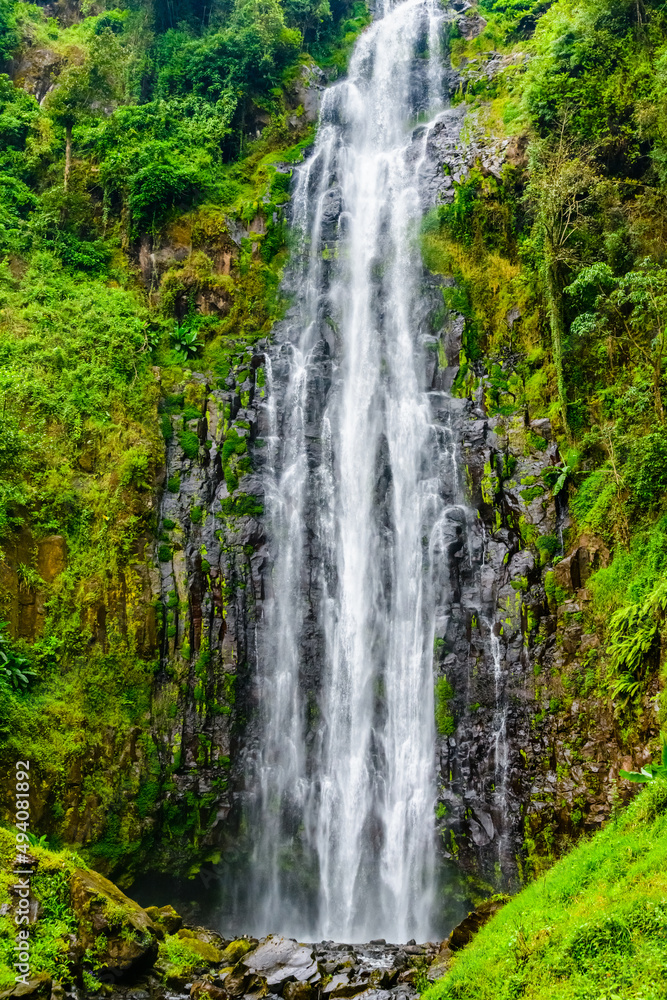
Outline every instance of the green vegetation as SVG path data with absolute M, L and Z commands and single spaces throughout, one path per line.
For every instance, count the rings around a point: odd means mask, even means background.
M 441 677 L 436 681 L 435 688 L 435 719 L 437 732 L 442 736 L 447 736 L 452 734 L 455 730 L 454 718 L 450 708 L 449 702 L 453 698 L 454 692 L 446 677 Z
M 568 503 L 573 523 L 565 539 L 565 552 L 582 533 L 603 541 L 613 560 L 586 583 L 592 598 L 580 616 L 586 631 L 604 640 L 599 653 L 591 652 L 587 668 L 598 697 L 611 699 L 629 747 L 648 692 L 663 686 L 666 621 L 662 582 L 665 570 L 667 498 L 667 435 L 665 427 L 667 288 L 667 236 L 663 222 L 667 196 L 665 100 L 667 56 L 667 10 L 659 0 L 480 0 L 476 7 L 488 25 L 475 39 L 452 32 L 452 57 L 466 81 L 457 98 L 467 103 L 463 137 L 491 150 L 508 149 L 503 171 L 492 170 L 481 161 L 454 188 L 454 201 L 431 212 L 424 222 L 422 240 L 425 261 L 432 270 L 454 276 L 457 285 L 443 289 L 445 304 L 465 316 L 464 340 L 453 393 L 467 397 L 481 389 L 488 412 L 504 421 L 527 451 L 544 446 L 529 429 L 514 430 L 536 418 L 549 417 L 565 461 L 520 492 L 525 503 L 550 495 Z M 516 526 L 543 566 L 562 555 L 555 536 L 540 538 L 525 521 Z M 512 477 L 488 468 L 482 483 L 483 499 L 492 505 L 501 481 Z M 481 70 L 492 50 L 506 59 L 491 80 Z M 552 611 L 565 598 L 544 580 Z M 663 693 L 660 719 L 667 718 L 667 702 Z
M 589 998 L 639 998 L 658 1000 L 667 993 L 667 782 L 659 780 L 648 786 L 632 805 L 592 839 L 581 844 L 544 875 L 513 898 L 454 960 L 448 974 L 423 994 L 424 1000 L 506 1000 L 523 996 L 529 1000 L 585 1000 Z
M 86 867 L 76 855 L 64 852 L 56 854 L 36 845 L 31 845 L 29 853 L 38 860 L 39 868 L 31 882 L 32 895 L 41 906 L 40 920 L 35 923 L 30 936 L 30 967 L 33 975 L 65 976 L 68 966 L 69 935 L 76 931 L 78 922 L 70 904 L 70 876 L 78 868 Z M 10 911 L 0 917 L 0 991 L 14 986 L 15 971 L 12 964 L 16 961 L 15 946 L 17 928 Z M 0 828 L 0 905 L 13 903 L 9 888 L 17 881 L 14 872 L 16 853 L 15 837 L 8 831 Z
M 44 830 L 51 844 L 83 841 L 103 871 L 130 870 L 162 836 L 199 843 L 215 793 L 185 802 L 157 804 L 181 758 L 176 746 L 169 767 L 160 761 L 151 733 L 174 716 L 188 678 L 153 696 L 161 627 L 175 635 L 174 609 L 156 608 L 149 573 L 179 550 L 178 539 L 157 535 L 155 495 L 167 445 L 175 439 L 193 464 L 201 460 L 197 421 L 203 416 L 203 399 L 173 394 L 195 371 L 206 372 L 213 385 L 249 367 L 250 348 L 285 310 L 278 289 L 287 250 L 284 213 L 293 165 L 312 141 L 313 129 L 300 104 L 299 86 L 320 60 L 332 79 L 343 67 L 352 41 L 369 19 L 361 0 L 174 0 L 167 5 L 146 0 L 73 4 L 51 16 L 36 4 L 0 0 L 0 68 L 22 67 L 15 80 L 0 74 L 0 603 L 7 622 L 0 641 L 0 766 L 26 754 L 37 771 Z M 225 481 L 234 491 L 250 467 L 245 440 L 226 423 Z M 226 500 L 226 517 L 261 513 L 256 500 L 241 493 Z M 48 95 L 42 100 L 42 60 L 48 62 Z M 174 473 L 163 487 L 178 493 L 181 475 Z M 238 380 L 245 406 L 251 384 Z M 192 524 L 202 523 L 201 508 L 192 507 Z M 162 261 L 153 271 L 151 253 Z

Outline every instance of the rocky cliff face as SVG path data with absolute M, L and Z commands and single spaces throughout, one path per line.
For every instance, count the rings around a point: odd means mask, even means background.
M 586 536 L 574 541 L 566 506 L 545 487 L 543 474 L 562 463 L 548 420 L 525 424 L 524 415 L 489 419 L 480 401 L 459 400 L 459 423 L 469 496 L 477 512 L 473 538 L 458 566 L 461 594 L 435 656 L 438 671 L 447 678 L 451 723 L 439 742 L 442 814 L 439 822 L 446 853 L 457 859 L 467 871 L 497 885 L 497 862 L 511 885 L 530 855 L 555 853 L 583 832 L 592 832 L 608 819 L 618 799 L 617 770 L 644 763 L 650 755 L 624 752 L 620 723 L 611 705 L 600 699 L 595 678 L 603 652 L 598 635 L 585 633 L 582 623 L 590 595 L 584 584 L 592 572 L 610 559 L 602 543 Z M 641 746 L 657 731 L 657 688 L 644 700 Z
M 617 782 L 619 768 L 637 767 L 650 758 L 650 752 L 627 750 L 617 709 L 600 692 L 599 679 L 604 673 L 604 650 L 597 634 L 586 629 L 586 613 L 591 597 L 585 585 L 593 572 L 610 563 L 610 554 L 598 538 L 577 535 L 567 512 L 568 489 L 552 490 L 564 465 L 549 419 L 531 420 L 527 410 L 504 416 L 488 416 L 493 389 L 490 364 L 474 362 L 474 379 L 462 388 L 459 363 L 469 365 L 461 349 L 464 317 L 452 314 L 438 333 L 439 346 L 427 368 L 426 387 L 453 390 L 460 397 L 447 401 L 467 502 L 474 512 L 462 527 L 459 546 L 449 545 L 453 600 L 434 654 L 436 677 L 440 677 L 439 752 L 441 791 L 438 823 L 447 856 L 457 859 L 466 871 L 496 885 L 521 875 L 523 866 L 537 864 L 536 855 L 552 855 L 583 832 L 591 832 L 607 820 L 620 798 Z M 505 167 L 525 171 L 527 138 L 502 139 L 482 127 L 483 106 L 456 105 L 439 116 L 427 138 L 428 157 L 423 167 L 425 206 L 452 203 L 455 183 L 465 183 L 474 168 L 483 177 L 500 178 Z M 479 65 L 463 65 L 451 79 L 452 93 L 505 70 L 512 61 L 490 53 Z M 644 747 L 658 732 L 658 677 L 642 703 L 634 746 Z M 521 319 L 521 311 L 512 306 L 505 317 L 508 328 Z M 516 358 L 501 363 L 506 376 L 513 372 Z
M 527 856 L 552 852 L 569 839 L 606 821 L 615 803 L 617 769 L 645 763 L 641 754 L 627 755 L 614 709 L 599 698 L 594 676 L 604 655 L 597 636 L 584 631 L 588 576 L 610 558 L 596 538 L 574 538 L 563 492 L 555 499 L 543 476 L 563 463 L 549 421 L 531 421 L 525 413 L 489 417 L 485 396 L 489 373 L 480 364 L 476 391 L 451 397 L 461 359 L 462 318 L 452 313 L 445 321 L 432 322 L 425 339 L 424 387 L 429 393 L 433 422 L 459 473 L 440 484 L 452 512 L 438 552 L 442 588 L 434 655 L 440 796 L 437 814 L 443 853 L 488 885 L 515 878 Z M 262 512 L 267 343 L 238 353 L 225 374 L 184 374 L 180 384 L 162 384 L 160 405 L 165 454 L 158 498 L 144 497 L 144 515 L 157 517 L 125 572 L 86 596 L 84 618 L 92 643 L 106 650 L 117 628 L 131 639 L 141 661 L 157 661 L 144 723 L 122 732 L 109 725 L 106 742 L 86 757 L 73 752 L 58 787 L 35 786 L 35 819 L 41 830 L 87 846 L 101 842 L 113 826 L 113 849 L 104 854 L 105 871 L 126 868 L 123 846 L 141 844 L 132 862 L 171 872 L 210 860 L 238 844 L 246 759 L 255 738 L 257 648 L 271 638 L 262 634 L 262 602 L 270 586 L 271 562 Z M 524 164 L 523 144 L 483 139 L 469 126 L 461 139 L 466 109 L 459 105 L 444 111 L 428 134 L 423 172 L 424 208 L 451 201 L 454 187 L 474 166 L 497 176 L 505 162 Z M 32 640 L 40 634 L 48 588 L 68 565 L 67 545 L 58 534 L 37 541 L 26 528 L 6 549 L 0 579 L 13 635 Z M 144 246 L 140 261 L 146 282 L 155 288 L 172 263 L 184 263 L 188 254 Z M 314 625 L 306 639 L 304 681 L 316 699 L 321 638 Z M 294 89 L 310 120 L 316 112 L 321 79 L 306 70 Z M 330 384 L 330 357 L 324 351 L 311 409 L 321 414 Z M 209 282 L 197 304 L 201 311 L 229 308 L 224 286 Z M 644 699 L 639 746 L 657 731 L 653 690 Z M 440 291 L 435 278 L 424 275 L 423 310 L 433 316 Z M 496 71 L 502 61 L 487 59 L 483 66 L 465 68 L 465 82 Z M 41 95 L 55 69 L 47 58 L 34 74 Z M 281 378 L 279 330 L 271 353 L 276 386 Z M 220 247 L 219 271 L 224 275 L 236 248 Z M 81 475 L 92 474 L 96 457 L 82 453 Z M 114 773 L 112 790 L 99 791 L 97 776 Z M 24 575 L 33 562 L 46 591 Z M 334 194 L 329 209 L 332 234 L 338 218 Z M 305 88 L 309 72 L 317 93 Z M 320 443 L 311 440 L 313 462 Z
M 241 356 L 217 389 L 203 376 L 194 376 L 167 396 L 162 419 L 167 438 L 164 493 L 161 502 L 156 555 L 160 570 L 159 603 L 161 616 L 160 663 L 153 701 L 153 731 L 162 773 L 171 777 L 159 798 L 161 819 L 171 828 L 173 815 L 197 811 L 196 838 L 211 846 L 230 809 L 230 770 L 238 752 L 235 725 L 237 699 L 248 712 L 247 690 L 254 659 L 256 604 L 261 598 L 261 569 L 264 562 L 261 485 L 248 471 L 262 463 L 254 457 L 263 445 L 258 436 L 259 409 L 263 390 L 263 354 L 251 353 Z

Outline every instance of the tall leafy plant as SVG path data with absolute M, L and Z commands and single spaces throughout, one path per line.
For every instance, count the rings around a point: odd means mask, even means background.
M 619 775 L 626 780 L 637 783 L 650 783 L 660 780 L 667 780 L 667 739 L 664 735 L 662 738 L 662 745 L 661 762 L 658 764 L 649 764 L 641 768 L 639 772 L 630 772 L 623 770 L 619 770 Z
M 27 691 L 36 674 L 30 667 L 28 659 L 17 654 L 11 647 L 7 637 L 0 633 L 0 687 L 5 687 L 21 693 Z

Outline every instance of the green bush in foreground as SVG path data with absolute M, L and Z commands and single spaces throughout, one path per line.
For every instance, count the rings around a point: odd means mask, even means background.
M 651 783 L 618 819 L 567 855 L 543 877 L 519 893 L 454 960 L 450 973 L 423 994 L 423 1000 L 511 1000 L 522 997 L 532 1000 L 663 1000 L 667 993 L 667 780 Z

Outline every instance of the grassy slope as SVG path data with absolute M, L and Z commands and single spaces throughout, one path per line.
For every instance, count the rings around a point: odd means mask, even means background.
M 667 783 L 663 781 L 647 788 L 620 817 L 592 839 L 581 844 L 543 876 L 516 896 L 455 960 L 448 975 L 423 994 L 424 1000 L 503 1000 L 520 997 L 543 1000 L 662 1000 L 667 994 Z

